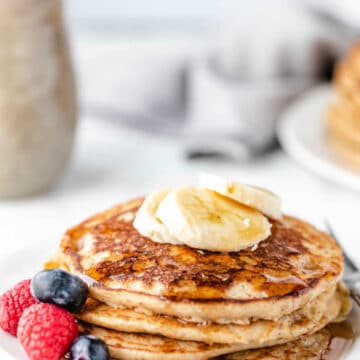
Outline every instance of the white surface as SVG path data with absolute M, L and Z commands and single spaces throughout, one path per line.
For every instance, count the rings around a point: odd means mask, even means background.
M 47 248 L 34 248 L 29 250 L 20 252 L 0 263 L 0 274 L 9 273 L 9 269 L 13 269 L 10 274 L 0 286 L 0 293 L 11 286 L 15 283 L 25 278 L 29 278 L 38 271 L 40 261 L 46 258 L 48 250 Z M 0 354 L 1 360 L 27 360 L 28 358 L 15 338 L 6 334 L 0 330 Z M 360 339 L 356 338 L 355 343 L 345 357 L 348 360 L 352 360 L 359 359 L 360 355 Z M 359 333 L 360 319 L 360 312 L 359 307 L 354 307 L 354 309 L 349 317 L 352 324 L 356 332 Z M 15 261 L 19 266 L 14 267 Z
M 180 2 L 170 2 L 166 0 L 153 0 L 150 2 L 146 0 L 123 0 L 120 2 L 117 0 L 108 0 L 104 2 L 100 2 L 96 0 L 78 0 L 76 1 L 66 0 L 67 12 L 72 21 L 79 21 L 79 19 L 122 19 L 151 18 L 155 19 L 176 18 L 194 18 L 208 20 L 217 19 L 229 14 L 240 13 L 251 8 L 264 6 L 263 0 L 243 0 L 240 2 L 237 0 L 224 0 L 220 2 L 215 0 L 199 0 L 195 2 L 191 0 L 184 0 Z M 360 10 L 358 4 L 358 0 L 299 0 L 298 3 L 308 3 L 340 19 L 358 27 L 360 16 Z M 272 3 L 287 4 L 287 0 L 273 0 Z
M 332 154 L 326 140 L 324 125 L 324 115 L 333 95 L 331 87 L 327 86 L 322 86 L 313 90 L 298 100 L 285 112 L 279 125 L 279 138 L 284 148 L 298 161 L 306 167 L 323 177 L 330 180 L 353 189 L 360 191 L 360 173 L 355 173 L 341 166 L 336 160 Z

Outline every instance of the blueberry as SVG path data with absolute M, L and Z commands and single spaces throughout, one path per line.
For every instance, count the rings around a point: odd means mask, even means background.
M 94 336 L 90 335 L 84 335 L 86 336 L 81 336 L 76 339 L 73 343 L 70 350 L 70 360 L 107 360 L 110 358 L 108 349 L 104 342 L 98 338 Z
M 71 312 L 78 312 L 81 310 L 87 299 L 89 292 L 88 286 L 83 280 L 78 277 L 61 270 L 57 269 L 55 270 L 45 270 L 36 274 L 32 280 L 31 285 L 31 292 L 34 297 L 41 302 L 54 304 Z

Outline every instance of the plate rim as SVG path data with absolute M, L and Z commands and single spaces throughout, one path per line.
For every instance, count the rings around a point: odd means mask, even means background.
M 298 134 L 296 134 L 296 125 L 301 121 L 309 127 L 322 125 L 313 121 L 321 122 L 321 118 L 317 118 L 316 111 L 323 107 L 323 104 L 333 96 L 333 90 L 331 85 L 321 85 L 314 88 L 293 102 L 282 115 L 279 119 L 276 129 L 279 141 L 285 151 L 298 163 L 307 169 L 324 179 L 333 183 L 358 191 L 360 190 L 360 176 L 353 172 L 338 164 L 334 159 L 328 158 L 326 160 L 304 145 L 298 138 Z M 315 116 L 307 116 L 305 120 L 303 116 L 305 112 L 311 113 Z

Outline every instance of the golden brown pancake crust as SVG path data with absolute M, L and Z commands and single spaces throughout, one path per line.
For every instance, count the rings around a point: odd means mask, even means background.
M 272 221 L 272 236 L 261 242 L 255 250 L 249 249 L 232 253 L 220 253 L 198 250 L 185 246 L 166 244 L 160 244 L 140 235 L 133 225 L 133 218 L 143 200 L 138 199 L 110 209 L 102 214 L 97 215 L 67 231 L 61 245 L 63 251 L 71 260 L 77 271 L 83 273 L 97 281 L 96 286 L 104 286 L 107 279 L 113 280 L 127 288 L 127 284 L 140 281 L 145 288 L 151 288 L 154 283 L 161 283 L 164 289 L 160 296 L 173 300 L 220 301 L 229 297 L 226 292 L 235 284 L 242 283 L 251 284 L 256 291 L 263 294 L 263 297 L 273 298 L 291 295 L 295 296 L 314 287 L 320 279 L 338 278 L 342 272 L 342 254 L 332 238 L 304 222 L 287 216 L 282 222 Z M 108 251 L 110 256 L 86 269 L 82 265 L 83 258 L 79 255 L 81 251 L 82 237 L 88 233 L 95 239 L 91 255 Z M 242 296 L 235 301 L 254 300 L 250 297 Z
M 302 308 L 292 313 L 275 320 L 257 320 L 242 324 L 219 324 L 206 322 L 187 322 L 178 318 L 154 314 L 145 314 L 131 309 L 111 307 L 90 298 L 81 313 L 75 315 L 80 320 L 94 325 L 118 331 L 153 334 L 181 340 L 205 342 L 209 344 L 218 343 L 229 344 L 233 343 L 244 344 L 253 344 L 278 339 L 292 340 L 298 336 L 313 330 L 319 323 L 324 324 L 324 318 L 327 317 L 327 322 L 341 319 L 351 310 L 348 295 L 340 285 L 339 288 L 324 292 L 317 298 L 309 302 Z

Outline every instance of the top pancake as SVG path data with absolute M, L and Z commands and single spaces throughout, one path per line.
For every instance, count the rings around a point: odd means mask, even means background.
M 91 296 L 110 305 L 121 305 L 149 310 L 155 313 L 166 314 L 196 321 L 203 320 L 218 322 L 229 322 L 251 318 L 274 319 L 294 311 L 337 283 L 343 271 L 341 251 L 332 238 L 300 220 L 285 216 L 282 222 L 272 221 L 272 235 L 260 243 L 257 249 L 230 253 L 220 253 L 198 250 L 186 246 L 156 243 L 138 233 L 132 224 L 135 215 L 143 200 L 137 199 L 117 206 L 93 217 L 67 231 L 61 243 L 58 261 L 62 262 L 70 271 L 80 275 L 91 284 Z

